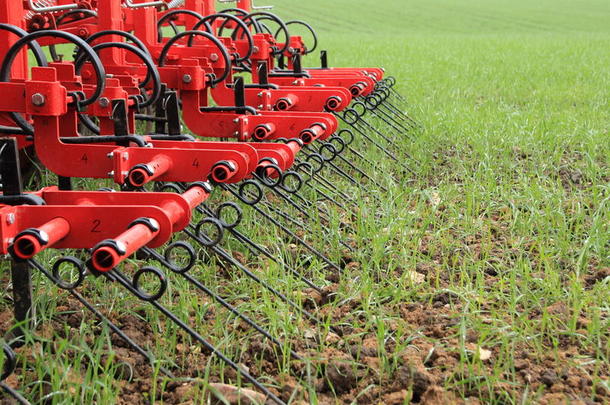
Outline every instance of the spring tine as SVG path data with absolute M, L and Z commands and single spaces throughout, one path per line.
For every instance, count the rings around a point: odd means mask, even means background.
M 267 187 L 276 195 L 286 202 L 298 211 L 305 217 L 310 220 L 312 220 L 311 214 L 308 212 L 307 207 L 301 206 L 295 202 L 286 195 L 279 190 L 273 187 L 266 183 L 264 179 L 259 176 L 255 174 L 254 178 Z
M 293 223 L 302 229 L 309 233 L 314 234 L 315 232 L 309 225 L 304 222 L 298 221 L 292 216 L 280 210 L 272 204 L 262 199 L 261 203 L 267 207 L 271 211 L 276 213 L 288 221 Z M 319 212 L 320 218 L 330 224 L 330 219 L 325 215 L 319 207 L 317 207 Z M 350 246 L 343 241 L 340 240 L 339 243 L 351 250 L 354 248 Z M 292 200 L 287 196 L 282 197 L 292 205 Z M 307 219 L 311 219 L 312 217 L 306 216 Z M 351 229 L 355 234 L 355 230 Z M 306 203 L 310 204 L 309 202 Z
M 320 293 L 324 291 L 319 287 L 292 267 L 277 258 L 266 249 L 239 231 L 235 227 L 231 227 L 227 228 L 234 237 L 245 245 L 251 248 L 251 251 L 255 254 L 258 252 L 282 267 L 287 270 L 306 284 L 306 285 Z M 217 217 L 215 213 L 205 205 L 198 207 L 198 211 L 206 215 Z
M 409 132 L 416 128 L 410 123 L 405 123 L 404 125 L 400 122 L 396 120 L 383 109 L 380 108 L 370 109 L 369 111 L 399 133 L 401 133 L 404 131 L 409 138 L 412 139 L 412 136 L 408 135 Z M 409 126 L 403 126 L 407 124 Z
M 218 358 L 246 380 L 253 385 L 265 395 L 274 402 L 279 405 L 286 405 L 282 400 L 275 395 L 254 377 L 226 356 L 218 349 L 197 332 L 176 316 L 175 314 L 155 300 L 147 300 L 150 304 L 174 323 Z M 132 294 L 138 298 L 142 299 L 141 294 L 124 275 L 116 269 L 104 274 L 114 281 L 118 282 Z
M 334 156 L 333 159 L 325 159 L 324 162 L 324 166 L 329 165 L 336 173 L 345 178 L 353 184 L 358 186 L 358 187 L 362 188 L 362 184 L 357 180 L 344 171 L 336 165 L 333 162 Z M 311 148 L 320 156 L 320 152 L 313 147 Z M 306 155 L 308 157 L 312 155 Z
M 139 250 L 141 251 L 161 264 L 170 271 L 175 272 L 179 274 L 198 289 L 207 295 L 230 312 L 245 322 L 269 340 L 283 352 L 284 350 L 281 342 L 275 338 L 266 330 L 221 297 L 209 289 L 198 280 L 193 277 L 186 272 L 176 272 L 174 266 L 166 260 L 164 256 L 160 254 L 155 250 L 146 247 Z M 305 360 L 295 352 L 290 349 L 290 356 L 297 360 Z
M 323 184 L 331 190 L 335 191 L 336 192 L 343 198 L 349 201 L 355 206 L 359 205 L 358 204 L 356 200 L 346 194 L 331 183 L 325 178 L 318 173 L 314 173 L 311 178 L 314 179 L 319 182 L 317 183 Z
M 402 111 L 396 106 L 388 99 L 387 99 L 381 104 L 384 106 L 391 112 L 403 118 L 403 120 L 409 123 L 409 125 L 413 126 L 415 128 L 421 128 L 421 124 L 417 122 L 411 117 L 409 115 Z
M 108 325 L 109 328 L 123 340 L 134 350 L 149 361 L 152 365 L 156 360 L 152 353 L 148 352 L 140 346 L 127 335 L 115 324 L 79 293 L 73 289 L 68 289 L 67 291 L 102 322 Z M 51 281 L 60 287 L 59 282 L 45 267 L 34 259 L 31 259 L 26 262 L 33 268 L 35 268 L 41 272 Z M 170 371 L 163 367 L 158 369 L 169 378 L 176 378 Z
M 353 128 L 355 130 L 367 140 L 393 160 L 399 163 L 399 159 L 365 133 L 362 128 L 358 126 L 354 123 L 348 122 L 342 115 L 332 112 L 336 116 L 346 124 Z
M 349 125 L 354 129 L 367 140 L 370 142 L 387 156 L 393 160 L 397 163 L 405 170 L 414 175 L 416 174 L 412 169 L 404 165 L 401 160 L 400 160 L 391 152 L 378 143 L 369 136 L 359 127 L 346 121 L 343 117 L 339 115 L 334 113 L 337 116 L 344 122 Z
M 357 166 L 352 162 L 345 158 L 342 154 L 338 154 L 337 157 L 338 158 L 343 162 L 353 169 L 353 170 L 357 172 L 382 191 L 387 193 L 388 189 L 379 183 L 364 171 L 364 170 Z
M 266 289 L 281 300 L 283 302 L 290 306 L 310 321 L 315 325 L 324 325 L 324 322 L 289 298 L 262 280 L 234 258 L 225 250 L 217 246 L 206 246 L 206 243 L 200 238 L 189 230 L 187 229 L 183 230 L 183 232 L 203 246 L 207 247 L 228 264 L 232 265 L 241 271 L 254 281 Z M 341 336 L 342 332 L 330 325 L 331 330 Z
M 314 191 L 314 192 L 318 194 L 322 197 L 319 201 L 325 200 L 329 201 L 336 206 L 341 209 L 345 211 L 349 210 L 348 209 L 344 204 L 342 204 L 335 199 L 331 196 L 330 196 L 326 193 L 313 185 L 312 185 L 310 181 L 308 181 L 303 183 Z M 346 201 L 349 203 L 353 205 L 352 201 Z
M 401 146 L 397 145 L 395 139 L 390 138 L 385 135 L 378 129 L 362 117 L 361 117 L 358 122 L 362 123 L 366 128 L 372 131 L 378 135 L 384 140 L 394 147 L 401 151 L 401 153 L 405 155 L 410 159 L 414 160 L 417 164 L 417 161 L 400 147 Z M 409 139 L 412 138 L 408 135 Z M 396 134 L 391 134 L 394 135 Z
M 322 321 L 293 301 L 285 295 L 274 288 L 262 280 L 229 254 L 230 253 L 218 246 L 207 246 L 205 241 L 195 234 L 190 229 L 186 229 L 181 232 L 183 232 L 201 245 L 208 248 L 227 263 L 240 270 L 255 282 L 262 286 L 278 298 L 283 302 L 292 307 L 306 318 L 318 325 L 323 325 Z
M 14 399 L 20 404 L 25 405 L 30 405 L 30 402 L 24 397 L 15 389 L 5 383 L 4 380 L 14 373 L 15 368 L 17 363 L 16 354 L 11 346 L 3 340 L 0 343 L 5 356 L 4 360 L 3 369 L 0 376 L 0 390 L 5 392 Z
M 298 203 L 294 202 L 290 196 L 295 195 L 305 206 L 306 204 L 308 209 L 316 209 L 320 218 L 324 221 L 330 222 L 327 211 L 325 213 L 323 209 L 316 204 L 314 204 L 297 193 L 287 194 L 282 193 L 281 191 L 276 189 L 276 187 L 272 187 L 268 185 L 263 181 L 261 182 L 266 185 L 275 193 L 286 201 L 291 205 L 301 212 L 303 211 L 298 207 Z M 303 223 L 297 224 L 303 227 L 307 227 L 308 231 L 313 232 L 311 228 Z M 313 218 L 309 215 L 305 215 L 306 219 L 313 220 Z M 271 208 L 271 205 L 268 207 Z
M 4 382 L 0 382 L 0 388 L 4 391 L 19 403 L 19 404 L 24 405 L 31 405 L 31 403 L 16 390 L 5 383 Z
M 346 149 L 350 152 L 355 155 L 366 163 L 372 168 L 375 168 L 377 165 L 373 162 L 367 158 L 358 151 L 355 149 L 350 145 L 346 145 Z
M 369 165 L 369 167 L 374 169 L 378 166 L 363 155 L 357 150 L 353 148 L 350 144 L 346 144 L 346 145 L 345 149 L 351 153 L 352 153 Z M 395 182 L 399 181 L 393 174 L 392 177 Z M 387 192 L 387 188 L 384 187 L 380 185 L 379 186 L 384 188 L 380 189 Z
M 304 247 L 317 257 L 324 262 L 329 266 L 334 269 L 340 272 L 342 271 L 340 267 L 316 249 L 279 222 L 262 210 L 255 204 L 253 204 L 249 206 L 251 207 L 262 216 L 295 240 L 298 243 Z M 231 188 L 225 185 L 221 185 L 224 189 L 232 193 L 236 197 L 241 200 L 240 195 Z
M 246 236 L 232 228 L 231 233 L 239 240 L 250 245 L 266 257 L 278 264 L 282 266 L 287 270 L 306 284 L 306 285 L 320 293 L 323 293 L 323 289 L 316 285 L 310 280 L 304 276 L 292 267 L 285 263 L 281 262 L 268 251 L 259 245 L 255 243 Z
M 408 125 L 410 129 L 416 130 L 421 128 L 423 126 L 416 121 L 411 117 L 405 113 L 401 111 L 393 104 L 388 100 L 384 100 L 380 105 L 389 114 L 393 114 L 400 118 L 404 125 Z

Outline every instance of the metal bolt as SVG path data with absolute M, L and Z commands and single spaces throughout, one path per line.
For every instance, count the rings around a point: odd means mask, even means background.
M 129 154 L 127 153 L 123 153 L 122 156 L 123 160 L 126 161 L 129 159 Z
M 258 97 L 262 97 L 263 96 L 263 92 L 259 92 L 258 95 Z
M 239 132 L 237 131 L 235 131 L 234 134 L 235 137 L 238 137 L 239 136 Z
M 255 46 L 253 48 L 253 53 L 258 53 L 260 51 L 259 47 Z
M 8 225 L 12 225 L 15 221 L 15 215 L 13 213 L 9 213 L 7 216 L 6 221 Z
M 34 93 L 31 98 L 32 104 L 39 107 L 44 105 L 46 101 L 45 97 L 43 94 L 39 93 Z
M 112 159 L 114 155 L 114 152 L 111 152 L 106 155 L 108 157 L 106 158 Z
M 239 123 L 239 119 L 237 118 L 236 118 L 232 121 L 235 123 Z
M 183 82 L 188 84 L 192 82 L 192 78 L 191 75 L 187 74 L 186 73 L 183 77 Z
M 214 53 L 212 54 L 211 54 L 209 59 L 213 62 L 217 62 L 219 59 L 219 58 L 218 54 Z
M 109 106 L 110 102 L 108 98 L 104 97 L 103 97 L 99 99 L 99 105 L 103 108 L 105 108 Z
M 106 174 L 110 177 L 114 177 L 115 173 L 114 171 L 111 171 Z

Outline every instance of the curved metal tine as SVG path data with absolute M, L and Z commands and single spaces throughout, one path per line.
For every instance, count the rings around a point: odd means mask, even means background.
M 330 190 L 335 192 L 342 198 L 348 201 L 354 205 L 354 207 L 358 205 L 355 199 L 348 195 L 337 187 L 331 183 L 323 176 L 318 173 L 318 171 L 314 171 L 310 176 L 312 180 L 316 180 L 318 183 L 322 184 Z M 309 162 L 304 162 L 300 159 L 296 157 L 295 162 L 300 165 L 306 164 Z
M 154 355 L 140 346 L 124 333 L 121 329 L 102 313 L 92 304 L 76 291 L 73 289 L 66 290 L 87 309 L 97 317 L 99 321 L 106 324 L 118 336 L 143 357 L 148 360 L 151 365 L 156 361 Z M 29 259 L 28 264 L 32 267 L 40 271 L 51 281 L 60 287 L 58 283 L 59 281 L 44 266 L 33 259 Z M 169 378 L 175 378 L 172 372 L 163 367 L 158 369 Z
M 275 208 L 273 205 L 268 203 L 264 201 L 261 201 L 261 205 L 262 204 L 271 211 L 282 217 L 284 219 L 300 228 L 310 234 L 315 234 L 316 232 L 307 224 L 296 219 L 295 217 Z M 337 241 L 345 247 L 352 251 L 355 249 L 342 240 Z M 322 233 L 324 240 L 328 240 L 324 236 Z M 320 232 L 317 233 L 320 234 Z
M 361 115 L 356 123 L 356 124 L 360 123 L 369 130 L 374 132 L 376 134 L 382 139 L 395 148 L 401 153 L 406 155 L 409 158 L 415 160 L 415 159 L 402 149 L 404 149 L 400 145 L 396 144 L 395 138 L 390 138 L 384 134 L 377 128 L 370 123 Z M 409 139 L 413 140 L 411 136 L 407 135 Z M 393 136 L 396 136 L 396 134 L 392 133 Z M 394 150 L 393 153 L 397 153 Z
M 284 219 L 292 223 L 308 233 L 312 234 L 316 234 L 315 230 L 310 227 L 307 223 L 300 221 L 293 216 L 285 212 L 280 209 L 275 205 L 263 199 L 259 203 L 265 206 L 266 208 L 280 216 Z M 340 239 L 339 243 L 345 247 L 353 251 L 355 249 L 346 243 Z M 329 217 L 321 218 L 328 223 L 330 222 Z M 321 232 L 317 232 L 319 234 Z
M 374 194 L 369 194 L 368 191 L 366 184 L 363 183 L 354 179 L 354 183 L 360 190 L 360 191 L 368 194 L 373 196 L 377 201 L 380 201 L 379 197 Z M 336 172 L 341 173 L 345 173 L 345 172 L 332 162 L 330 161 L 325 162 L 328 163 L 331 168 Z M 320 178 L 324 178 L 321 175 Z M 387 188 L 386 191 L 387 193 Z
M 309 220 L 314 220 L 308 210 L 309 207 L 304 207 L 295 202 L 286 195 L 279 190 L 274 187 L 270 185 L 261 177 L 257 174 L 253 174 L 253 178 L 257 180 L 273 192 L 273 193 L 286 202 L 298 211 L 306 218 Z
M 393 114 L 400 118 L 403 123 L 413 129 L 416 129 L 422 126 L 418 123 L 411 117 L 392 103 L 389 99 L 385 98 L 379 105 L 384 107 L 388 114 Z
M 409 102 L 408 101 L 404 96 L 397 91 L 395 90 L 393 86 L 389 86 L 387 87 L 393 94 L 393 95 L 401 101 L 405 103 Z
M 363 155 L 357 150 L 350 145 L 352 144 L 346 144 L 346 150 L 350 152 L 356 156 L 371 167 L 372 168 L 376 168 L 378 165 Z
M 258 213 L 285 233 L 298 243 L 304 247 L 330 267 L 340 272 L 342 272 L 341 268 L 327 257 L 305 241 L 293 232 L 271 216 L 255 204 L 247 204 Z M 237 198 L 243 201 L 239 194 L 234 189 L 223 184 L 220 185 L 223 189 L 228 191 Z
M 334 198 L 326 193 L 322 190 L 311 183 L 311 181 L 307 181 L 303 183 L 321 197 L 319 201 L 325 200 L 329 201 L 338 207 L 346 211 L 349 209 L 344 205 L 339 202 Z M 355 207 L 357 206 L 354 200 L 347 200 L 351 207 Z
M 329 159 L 324 161 L 324 166 L 328 165 L 333 171 L 341 176 L 345 177 L 349 182 L 357 186 L 364 191 L 364 189 L 361 183 L 353 177 L 351 176 L 338 166 L 337 165 L 333 163 L 334 157 L 333 159 Z M 320 154 L 320 149 L 316 150 L 314 146 L 310 147 L 315 150 L 316 153 Z M 307 153 L 304 154 L 307 156 L 311 156 L 312 155 L 307 155 Z
M 198 280 L 187 273 L 189 272 L 176 271 L 176 268 L 162 255 L 155 250 L 147 247 L 145 247 L 139 250 L 159 263 L 173 273 L 177 273 L 203 293 L 207 295 L 234 315 L 242 320 L 253 328 L 262 335 L 268 339 L 284 354 L 286 354 L 282 342 L 275 338 L 266 330 L 236 308 L 217 294 L 215 293 Z M 290 348 L 289 353 L 292 358 L 298 360 L 305 360 Z
M 5 383 L 4 380 L 14 373 L 15 369 L 17 363 L 16 354 L 11 346 L 3 340 L 0 343 L 5 355 L 5 359 L 3 366 L 5 369 L 1 370 L 0 383 L 0 389 L 6 392 L 10 396 L 17 401 L 17 403 L 24 405 L 31 405 L 29 401 L 24 397 L 14 388 Z
M 344 117 L 339 114 L 333 112 L 334 115 L 338 117 L 341 121 L 345 123 L 351 127 L 355 130 L 362 136 L 376 147 L 392 160 L 399 164 L 400 167 L 414 175 L 416 174 L 412 169 L 404 165 L 401 160 L 400 160 L 391 152 L 374 140 L 361 129 L 360 127 L 353 124 L 344 119 Z
M 232 235 L 245 246 L 255 255 L 260 253 L 290 272 L 310 287 L 319 292 L 322 292 L 322 289 L 316 285 L 310 280 L 304 276 L 291 266 L 276 257 L 270 252 L 262 246 L 258 244 L 248 237 L 235 229 L 235 227 L 226 228 Z M 195 209 L 199 212 L 209 216 L 217 218 L 217 215 L 203 203 Z M 280 210 L 276 210 L 278 214 L 289 220 L 294 221 L 294 218 Z M 259 202 L 271 209 L 277 209 L 265 201 Z M 179 184 L 178 186 L 182 188 L 182 190 L 186 189 L 185 185 Z M 304 227 L 305 225 L 297 222 L 298 226 Z
M 15 389 L 9 386 L 5 383 L 4 382 L 0 382 L 0 388 L 19 403 L 19 404 L 24 405 L 30 405 L 32 404 Z
M 417 128 L 421 128 L 421 125 L 405 112 L 393 103 L 389 98 L 385 98 L 382 102 L 382 105 L 386 107 L 389 111 L 401 117 L 404 121 L 408 122 L 412 125 Z M 394 91 L 391 87 L 387 87 L 396 95 L 400 95 Z M 408 102 L 403 97 L 402 101 L 405 105 Z
M 278 405 L 286 405 L 282 400 L 275 395 L 247 371 L 234 362 L 197 332 L 184 322 L 177 317 L 174 313 L 155 300 L 143 300 L 141 294 L 137 289 L 125 275 L 116 269 L 114 269 L 104 274 L 108 278 L 121 284 L 129 292 L 137 298 L 143 301 L 148 302 L 156 309 L 164 315 L 177 326 L 198 342 L 247 381 L 253 385 L 271 400 Z
M 239 241 L 243 244 L 251 248 L 250 250 L 255 254 L 258 252 L 282 267 L 305 283 L 306 285 L 320 293 L 323 293 L 323 289 L 316 285 L 310 280 L 304 276 L 291 266 L 276 257 L 264 247 L 254 241 L 233 227 L 228 228 L 229 232 Z M 196 209 L 201 213 L 218 218 L 217 214 L 211 210 L 204 204 Z
M 354 206 L 358 205 L 357 201 L 348 195 L 331 183 L 323 176 L 318 173 L 313 173 L 311 177 L 312 180 L 316 180 L 319 184 L 324 185 L 328 189 L 338 194 L 342 198 L 350 202 Z M 299 159 L 297 163 L 302 163 Z
M 381 85 L 374 91 L 378 94 L 381 93 L 381 101 L 380 106 L 385 106 L 389 112 L 393 114 L 403 122 L 412 124 L 414 125 L 418 124 L 402 110 L 393 104 L 391 98 L 393 95 L 390 90 L 390 87 L 385 85 Z M 407 104 L 406 100 L 401 101 L 400 99 L 397 101 L 403 104 Z M 386 90 L 386 92 L 378 91 L 381 90 Z
M 373 162 L 365 156 L 363 155 L 357 150 L 349 144 L 346 144 L 346 150 L 350 152 L 360 159 L 368 165 L 373 169 L 377 168 L 378 166 L 377 164 Z M 392 173 L 392 178 L 395 182 L 399 182 L 399 181 Z M 381 190 L 387 192 L 387 188 L 386 190 Z M 363 141 L 361 142 L 365 143 L 367 142 Z
M 294 207 L 306 217 L 310 221 L 314 219 L 304 210 L 315 208 L 318 212 L 319 218 L 323 221 L 330 222 L 328 215 L 318 204 L 313 203 L 297 193 L 285 194 L 276 188 L 268 184 L 260 176 L 257 175 L 253 176 L 264 185 L 271 189 L 274 193 Z M 307 225 L 303 222 L 301 222 L 296 225 L 307 228 L 305 229 L 312 233 L 314 232 L 312 228 Z M 291 199 L 292 194 L 299 199 L 302 203 L 307 205 L 306 208 Z M 268 204 L 268 208 L 278 211 L 272 204 Z M 282 216 L 286 217 L 288 214 Z
M 281 209 L 275 204 L 272 203 L 264 196 L 258 204 L 260 204 L 281 217 L 301 228 L 308 233 L 316 233 L 306 222 L 298 221 L 296 217 Z M 309 214 L 305 212 L 306 209 L 312 207 L 300 207 L 286 195 L 276 190 L 264 181 L 260 181 L 261 180 L 260 176 L 255 175 L 254 177 L 261 183 L 270 188 L 273 192 L 277 194 L 304 215 L 307 220 L 314 220 Z
M 224 261 L 241 271 L 254 281 L 266 289 L 286 304 L 290 306 L 307 319 L 316 325 L 324 325 L 324 322 L 308 311 L 304 309 L 298 304 L 279 291 L 274 288 L 254 274 L 246 267 L 234 258 L 229 252 L 218 246 L 207 246 L 207 242 L 187 228 L 182 231 L 184 233 L 202 246 L 208 248 Z M 333 332 L 337 333 L 335 329 L 331 326 Z
M 318 210 L 320 218 L 328 223 L 332 222 L 331 221 L 328 215 L 329 215 L 328 211 L 324 212 L 324 210 L 316 204 L 313 204 L 309 201 L 308 201 L 302 196 L 297 193 L 292 194 L 295 195 L 301 199 L 305 201 L 310 205 L 312 205 Z M 355 233 L 355 231 L 350 224 L 349 228 L 351 231 Z M 332 163 L 329 161 L 325 163 Z M 346 247 L 348 246 L 347 244 Z
M 337 159 L 338 158 L 344 163 L 348 165 L 353 170 L 357 172 L 375 186 L 384 192 L 388 192 L 387 188 L 379 183 L 372 177 L 368 174 L 363 169 L 356 165 L 354 163 L 347 159 L 341 153 L 337 155 Z
M 374 111 L 381 113 L 387 117 L 391 120 L 399 125 L 408 133 L 415 131 L 421 128 L 421 125 L 408 115 L 400 110 L 396 107 L 389 101 L 386 99 L 379 103 L 377 107 Z
M 412 123 L 408 122 L 404 124 L 397 120 L 389 114 L 382 108 L 375 108 L 368 110 L 374 115 L 400 134 L 400 133 L 404 133 L 410 140 L 413 136 L 408 133 L 417 128 Z
M 347 173 L 341 169 L 336 166 L 331 160 L 325 160 L 324 165 L 325 167 L 327 163 L 333 171 L 346 179 L 351 183 L 361 188 L 362 188 L 362 186 L 360 182 L 359 182 Z M 301 152 L 307 157 L 312 156 L 311 154 L 308 154 L 304 151 Z

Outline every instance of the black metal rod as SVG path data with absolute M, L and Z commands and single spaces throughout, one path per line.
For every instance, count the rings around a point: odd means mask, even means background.
M 19 404 L 24 405 L 31 405 L 31 403 L 16 390 L 5 383 L 4 382 L 0 382 L 0 388 L 17 401 Z
M 75 290 L 71 289 L 67 291 L 83 305 L 87 309 L 91 312 L 103 323 L 107 324 L 110 329 L 128 344 L 131 348 L 137 352 L 143 357 L 147 359 L 151 365 L 156 361 L 155 357 L 149 352 L 144 349 L 135 342 L 127 335 L 115 324 L 108 318 L 98 310 L 94 306 Z M 35 260 L 31 259 L 27 261 L 29 265 L 43 273 L 46 277 L 54 283 L 58 285 L 58 280 L 42 265 Z M 173 374 L 163 366 L 158 369 L 164 374 L 170 378 L 175 378 Z
M 275 338 L 266 330 L 236 308 L 217 294 L 215 293 L 198 280 L 193 277 L 186 272 L 179 272 L 180 275 L 199 290 L 207 295 L 230 312 L 245 322 L 269 340 L 284 353 L 283 344 Z M 164 267 L 173 272 L 173 266 L 161 255 L 153 249 L 144 247 L 140 250 L 162 264 Z M 296 352 L 290 350 L 290 354 L 294 359 L 303 360 Z
M 226 250 L 218 246 L 206 246 L 206 242 L 187 228 L 182 231 L 183 232 L 201 245 L 209 249 L 227 263 L 238 269 L 254 281 L 269 291 L 283 302 L 292 307 L 298 312 L 315 324 L 319 325 L 323 324 L 323 322 L 282 293 L 262 280 L 229 254 Z
M 230 228 L 228 228 L 229 232 L 239 241 L 243 244 L 252 248 L 254 253 L 258 252 L 282 267 L 298 278 L 311 288 L 321 293 L 324 291 L 316 285 L 310 280 L 304 276 L 295 269 L 277 258 L 270 252 L 262 246 L 251 239 L 244 234 L 238 231 L 234 226 Z M 216 215 L 208 208 L 204 206 L 198 206 L 198 211 L 204 214 L 214 216 Z
M 217 348 L 175 315 L 175 314 L 156 301 L 148 301 L 152 306 L 164 315 L 180 328 L 184 331 L 227 365 L 233 369 L 246 380 L 253 385 L 274 402 L 279 405 L 286 405 L 281 399 L 276 396 L 254 377 L 226 356 Z M 115 269 L 105 274 L 110 276 L 117 281 L 136 297 L 140 298 L 138 291 L 122 273 Z
M 293 232 L 255 205 L 249 205 L 262 216 L 295 240 L 298 243 L 304 247 L 329 266 L 338 271 L 342 271 L 338 265 L 333 262 L 327 257 L 316 249 L 307 243 Z M 239 199 L 239 195 L 232 188 L 222 185 L 224 189 L 230 192 Z

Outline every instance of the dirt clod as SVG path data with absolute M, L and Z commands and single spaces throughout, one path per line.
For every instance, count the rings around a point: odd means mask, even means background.
M 264 395 L 254 391 L 225 384 L 215 383 L 216 384 L 209 384 L 212 389 L 213 398 L 211 398 L 211 404 L 216 405 L 226 405 L 226 403 L 233 405 L 260 405 L 265 403 L 265 397 Z

